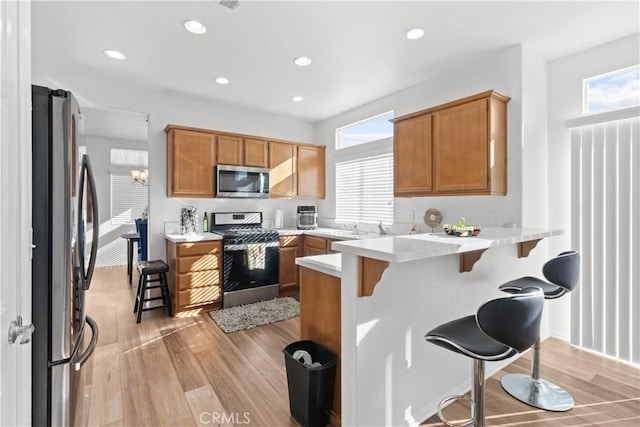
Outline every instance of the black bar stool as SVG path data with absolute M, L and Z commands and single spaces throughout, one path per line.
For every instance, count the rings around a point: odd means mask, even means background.
M 525 288 L 516 294 L 487 301 L 478 309 L 476 315 L 471 315 L 440 325 L 426 334 L 425 339 L 436 345 L 474 359 L 471 398 L 471 418 L 463 424 L 455 425 L 448 422 L 442 413 L 443 406 L 451 401 L 463 398 L 470 399 L 465 396 L 450 396 L 441 401 L 438 408 L 438 414 L 442 422 L 449 426 L 461 427 L 468 426 L 484 427 L 484 386 L 485 376 L 484 367 L 485 361 L 500 361 L 526 350 L 532 345 L 538 335 L 544 303 L 543 292 L 537 288 Z
M 170 294 L 167 282 L 166 274 L 169 270 L 169 266 L 161 260 L 154 260 L 152 261 L 140 261 L 138 264 L 139 276 L 136 299 L 133 312 L 137 314 L 137 323 L 141 323 L 142 312 L 160 308 L 167 307 L 169 316 L 173 316 L 173 311 Z M 145 298 L 146 291 L 152 289 L 160 288 L 161 292 L 161 296 L 155 297 Z M 144 308 L 144 302 L 162 299 L 163 304 L 150 307 Z M 159 277 L 153 280 L 148 277 L 156 274 Z M 148 286 L 153 282 L 160 282 L 160 285 Z
M 552 411 L 566 411 L 572 409 L 574 405 L 574 401 L 571 395 L 560 387 L 546 380 L 540 378 L 540 355 L 541 341 L 539 335 L 535 341 L 531 375 L 521 374 L 508 374 L 502 377 L 501 382 L 503 389 L 520 401 L 541 409 Z M 577 286 L 580 267 L 580 254 L 574 251 L 567 251 L 560 254 L 546 263 L 543 267 L 543 274 L 550 283 L 541 279 L 529 276 L 523 277 L 508 282 L 498 287 L 502 291 L 512 293 L 517 292 L 526 287 L 535 286 L 543 290 L 545 299 L 557 299 L 570 292 Z

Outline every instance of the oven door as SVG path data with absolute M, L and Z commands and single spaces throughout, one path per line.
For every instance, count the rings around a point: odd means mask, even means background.
M 223 268 L 224 272 L 223 289 L 225 293 L 277 284 L 279 281 L 279 241 L 273 242 L 245 244 L 235 244 L 231 245 L 225 244 L 223 254 Z
M 216 197 L 223 198 L 269 198 L 269 169 L 223 165 L 217 165 L 217 188 Z

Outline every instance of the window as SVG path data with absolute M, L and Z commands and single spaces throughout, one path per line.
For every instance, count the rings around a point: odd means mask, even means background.
M 110 155 L 111 159 L 110 160 L 112 165 L 117 166 L 129 166 L 136 167 L 140 169 L 144 169 L 148 168 L 148 151 L 137 150 L 119 149 L 110 149 Z
M 369 157 L 336 163 L 336 222 L 378 224 L 381 220 L 384 225 L 392 225 L 394 216 L 393 195 L 393 152 Z
M 336 149 L 342 149 L 351 147 L 362 144 L 389 138 L 393 136 L 393 125 L 389 120 L 393 118 L 393 110 L 340 128 L 336 129 Z
M 130 174 L 111 173 L 111 221 L 112 225 L 122 225 L 134 223 L 134 219 L 141 217 L 143 211 L 148 205 L 148 187 L 133 182 Z
M 583 81 L 584 98 L 583 112 L 586 114 L 600 113 L 640 105 L 640 65 L 589 78 Z

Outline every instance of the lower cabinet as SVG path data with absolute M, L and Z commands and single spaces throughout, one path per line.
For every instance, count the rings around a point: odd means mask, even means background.
M 337 240 L 333 239 L 314 236 L 306 235 L 304 241 L 305 239 L 304 252 L 304 256 L 322 255 L 327 254 L 336 253 L 331 248 L 331 243 Z
M 189 242 L 178 243 L 167 240 L 167 262 L 170 268 L 168 280 L 175 312 L 190 310 L 204 310 L 220 308 L 222 304 L 222 245 L 221 241 Z
M 294 261 L 297 257 L 302 256 L 301 243 L 303 239 L 302 235 L 285 235 L 280 237 L 279 272 L 279 295 L 282 296 L 297 294 L 299 285 L 298 278 L 298 268 Z

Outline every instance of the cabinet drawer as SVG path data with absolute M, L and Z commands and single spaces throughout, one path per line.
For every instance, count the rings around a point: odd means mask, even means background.
M 295 235 L 289 235 L 285 236 L 281 236 L 279 237 L 280 243 L 280 247 L 295 247 L 299 245 L 300 237 L 301 236 Z
M 177 256 L 185 256 L 207 254 L 220 254 L 222 249 L 221 241 L 207 241 L 209 242 L 186 243 L 179 243 L 177 246 Z
M 201 256 L 181 257 L 176 259 L 177 269 L 178 273 L 185 273 L 197 271 L 220 269 L 222 264 L 221 255 L 199 255 Z
M 222 300 L 222 291 L 220 286 L 207 286 L 209 287 L 204 287 L 185 290 L 177 292 L 177 306 L 182 307 L 198 304 L 210 303 Z
M 312 236 L 307 236 L 309 235 L 305 236 L 305 243 L 306 247 L 316 248 L 317 249 L 326 250 L 326 243 L 327 243 L 326 239 L 318 237 Z
M 220 270 L 205 270 L 203 271 L 199 271 L 183 274 L 179 274 L 177 277 L 177 285 L 179 290 L 183 290 L 207 286 L 219 286 L 221 283 L 221 274 Z

